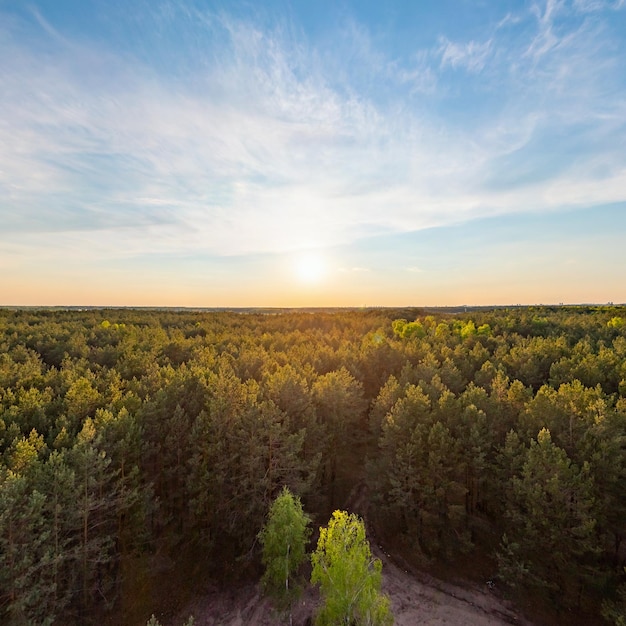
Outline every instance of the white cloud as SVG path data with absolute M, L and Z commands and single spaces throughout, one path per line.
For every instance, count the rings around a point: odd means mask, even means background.
M 494 35 L 481 43 L 458 44 L 442 37 L 437 48 L 440 65 L 480 72 L 488 63 L 500 63 L 504 105 L 488 120 L 460 128 L 412 103 L 409 96 L 442 98 L 434 88 L 442 79 L 426 52 L 412 57 L 404 66 L 385 59 L 360 28 L 353 28 L 354 48 L 372 61 L 372 71 L 385 74 L 394 69 L 401 88 L 382 104 L 349 83 L 338 86 L 334 71 L 343 61 L 336 57 L 330 72 L 317 49 L 279 29 L 267 31 L 252 23 L 202 14 L 209 28 L 218 29 L 229 45 L 207 51 L 203 71 L 180 77 L 160 75 L 150 65 L 93 45 L 69 41 L 58 34 L 34 48 L 18 40 L 7 27 L 0 41 L 0 55 L 13 61 L 0 65 L 0 192 L 8 199 L 0 210 L 0 255 L 23 260 L 35 255 L 74 258 L 128 257 L 149 254 L 206 254 L 225 255 L 283 251 L 345 243 L 379 232 L 404 232 L 498 213 L 552 209 L 626 199 L 626 158 L 611 155 L 613 166 L 601 180 L 587 167 L 598 155 L 581 155 L 578 163 L 540 181 L 530 181 L 523 187 L 492 190 L 482 184 L 501 157 L 523 151 L 543 129 L 559 124 L 565 128 L 596 115 L 599 135 L 610 126 L 614 138 L 624 131 L 624 97 L 607 101 L 599 81 L 612 71 L 612 59 L 605 65 L 590 30 L 563 31 L 553 41 L 554 22 L 562 5 L 549 1 L 544 11 L 537 10 L 537 38 L 519 45 L 535 52 L 525 60 Z
M 622 8 L 626 5 L 626 0 L 574 0 L 573 6 L 576 11 L 583 13 L 590 13 L 607 10 L 618 10 Z
M 388 70 L 389 74 L 401 83 L 409 86 L 412 94 L 418 93 L 429 95 L 435 94 L 438 81 L 435 69 L 431 65 L 431 61 L 429 51 L 423 50 L 415 54 L 406 67 L 399 66 L 397 61 L 388 65 Z
M 491 51 L 492 43 L 491 39 L 481 43 L 472 40 L 465 44 L 451 42 L 446 37 L 441 37 L 439 51 L 441 55 L 441 66 L 444 67 L 449 64 L 452 68 L 463 67 L 472 72 L 479 72 L 484 68 Z
M 554 31 L 554 22 L 560 12 L 564 11 L 565 5 L 564 0 L 546 0 L 543 10 L 537 3 L 532 6 L 532 12 L 536 17 L 538 24 L 538 33 L 528 47 L 525 54 L 537 59 L 550 52 L 560 44 L 561 38 Z

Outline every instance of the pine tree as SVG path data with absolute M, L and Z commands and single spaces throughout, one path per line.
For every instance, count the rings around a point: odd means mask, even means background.
M 569 605 L 579 600 L 581 587 L 593 572 L 585 566 L 598 552 L 593 484 L 589 465 L 585 463 L 580 469 L 571 462 L 565 451 L 552 442 L 550 431 L 542 429 L 535 440 L 531 441 L 521 473 L 511 478 L 511 498 L 505 513 L 509 521 L 506 531 L 508 545 L 500 557 L 509 571 L 526 572 L 523 582 L 537 589 L 546 590 L 553 601 Z M 511 556 L 507 565 L 507 553 Z
M 11 625 L 18 625 L 27 623 L 48 624 L 52 623 L 53 617 L 46 613 L 53 604 L 52 599 L 55 591 L 54 582 L 49 576 L 51 558 L 47 549 L 49 536 L 44 510 L 46 499 L 45 495 L 34 488 L 28 477 L 3 469 L 0 474 L 0 608 L 0 618 L 4 612 L 2 622 Z
M 323 457 L 325 468 L 325 485 L 329 490 L 330 506 L 334 506 L 339 468 L 344 474 L 350 467 L 346 464 L 340 466 L 339 457 L 344 456 L 353 449 L 365 430 L 365 411 L 367 404 L 363 396 L 362 384 L 356 380 L 344 366 L 338 370 L 330 372 L 318 378 L 313 385 L 312 391 L 318 417 L 326 429 L 326 444 Z
M 191 497 L 190 506 L 195 518 L 195 523 L 202 539 L 210 544 L 216 536 L 228 537 L 228 546 L 237 554 L 244 550 L 249 550 L 260 527 L 270 503 L 284 484 L 301 494 L 307 490 L 312 477 L 311 468 L 302 458 L 304 431 L 292 432 L 289 418 L 270 401 L 261 401 L 259 385 L 254 381 L 241 382 L 230 368 L 222 368 L 212 383 L 212 397 L 195 421 L 190 438 L 191 455 L 189 461 L 188 490 Z

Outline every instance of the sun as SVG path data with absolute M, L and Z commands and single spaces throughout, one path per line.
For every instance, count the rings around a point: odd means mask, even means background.
M 295 258 L 294 269 L 295 274 L 299 282 L 310 284 L 321 282 L 327 273 L 327 267 L 324 258 L 318 254 L 312 253 L 304 253 L 299 255 Z

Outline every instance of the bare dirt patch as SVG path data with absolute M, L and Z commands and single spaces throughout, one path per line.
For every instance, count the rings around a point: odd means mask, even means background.
M 383 562 L 383 592 L 389 596 L 396 626 L 426 625 L 431 626 L 503 626 L 513 624 L 524 626 L 533 626 L 485 584 L 484 590 L 474 586 L 463 587 L 441 581 L 424 574 L 412 572 L 401 566 L 401 559 L 395 560 L 373 541 L 371 546 L 373 554 Z M 166 626 L 179 626 L 192 614 L 195 618 L 195 626 L 269 626 L 290 624 L 289 616 L 277 614 L 273 609 L 270 601 L 264 597 L 259 585 L 248 585 L 226 590 L 214 588 L 199 596 Z M 311 624 L 319 601 L 317 590 L 308 586 L 292 611 L 292 625 L 297 626 Z M 354 489 L 346 503 L 346 510 L 358 513 L 367 521 L 368 496 L 366 487 L 362 483 Z
M 473 588 L 464 588 L 432 579 L 428 582 L 420 580 L 413 574 L 404 570 L 391 561 L 380 548 L 376 547 L 373 552 L 383 561 L 383 590 L 390 598 L 396 626 L 426 625 L 431 626 L 503 626 L 513 624 L 531 626 L 528 622 L 492 593 Z M 195 616 L 197 626 L 268 626 L 289 624 L 288 616 L 276 614 L 269 600 L 263 596 L 259 585 L 249 585 L 234 589 L 226 590 L 212 589 L 207 594 L 198 597 L 167 625 L 180 626 L 190 614 Z M 316 590 L 309 587 L 292 610 L 292 622 L 294 626 L 310 624 L 319 601 Z
M 485 626 L 497 626 L 509 624 L 531 625 L 492 592 L 469 587 L 465 588 L 440 581 L 430 577 L 420 576 L 421 580 L 413 574 L 397 566 L 380 548 L 376 547 L 373 551 L 383 562 L 383 591 L 390 597 L 396 625 L 403 626 L 426 624 L 433 626 L 445 625 L 456 626 L 466 625 Z

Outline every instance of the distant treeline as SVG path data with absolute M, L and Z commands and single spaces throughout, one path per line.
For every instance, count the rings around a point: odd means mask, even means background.
M 372 503 L 370 518 L 381 537 L 396 537 L 416 560 L 449 562 L 469 552 L 494 564 L 494 575 L 506 591 L 539 599 L 556 612 L 575 609 L 580 615 L 601 613 L 618 625 L 625 618 L 626 500 L 626 308 L 608 306 L 489 309 L 461 311 L 375 310 L 251 313 L 153 310 L 0 310 L 0 622 L 9 624 L 100 623 L 103 615 L 124 615 L 124 623 L 144 623 L 158 601 L 158 576 L 164 572 L 172 587 L 179 572 L 202 572 L 202 580 L 259 575 L 260 548 L 257 539 L 272 501 L 286 485 L 318 520 L 326 520 L 356 485 L 366 482 Z

